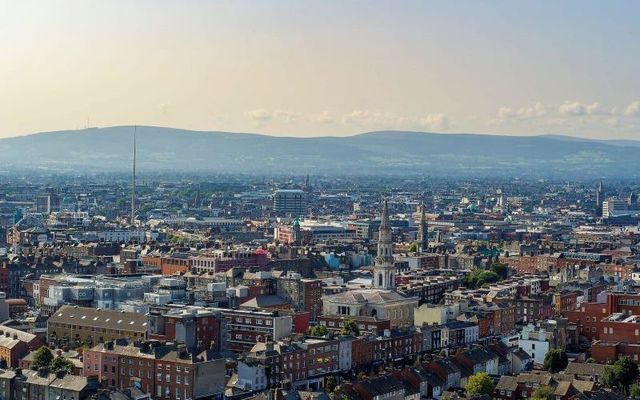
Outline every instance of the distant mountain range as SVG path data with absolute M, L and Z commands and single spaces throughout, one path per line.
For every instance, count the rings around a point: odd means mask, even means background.
M 137 127 L 138 166 L 139 172 L 205 172 L 268 174 L 286 173 L 299 174 L 361 174 L 481 176 L 518 176 L 578 178 L 615 176 L 622 177 L 640 177 L 640 141 L 622 140 L 593 140 L 555 135 L 533 136 L 515 136 L 464 134 L 442 134 L 395 131 L 370 132 L 347 137 L 321 137 L 307 138 L 277 137 L 255 134 L 219 132 L 201 132 L 159 127 Z M 44 169 L 61 172 L 124 172 L 130 170 L 133 128 L 128 126 L 41 133 L 24 136 L 0 139 L 0 168 L 5 170 L 22 169 Z

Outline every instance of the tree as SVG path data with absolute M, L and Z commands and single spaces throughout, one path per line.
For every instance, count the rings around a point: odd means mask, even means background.
M 69 360 L 63 357 L 59 356 L 52 360 L 50 364 L 50 368 L 52 372 L 62 371 L 63 370 L 68 372 L 72 372 L 74 368 L 74 364 Z
M 476 269 L 465 278 L 465 285 L 467 288 L 474 289 L 483 286 L 483 285 L 497 282 L 501 279 L 499 275 L 493 271 L 481 269 Z
M 499 276 L 501 280 L 503 280 L 508 278 L 509 270 L 508 265 L 496 262 L 491 265 L 491 270 Z
M 343 323 L 343 328 L 341 332 L 342 335 L 351 336 L 359 336 L 360 332 L 357 323 L 352 320 L 345 320 Z
M 367 374 L 364 372 L 359 372 L 357 376 L 358 381 L 361 381 L 366 379 L 367 378 Z
M 33 360 L 31 364 L 31 368 L 35 370 L 41 367 L 48 367 L 53 360 L 54 357 L 51 351 L 48 347 L 43 346 L 38 349 L 34 355 Z
M 416 253 L 418 250 L 418 243 L 414 241 L 413 243 L 412 241 L 409 247 L 408 250 L 409 253 Z
M 325 388 L 328 393 L 332 393 L 335 391 L 337 384 L 336 380 L 334 376 L 328 376 L 325 381 Z
M 308 332 L 310 336 L 314 336 L 319 337 L 325 336 L 328 332 L 328 330 L 325 326 L 321 325 L 317 325 L 310 328 L 309 328 Z
M 534 391 L 532 395 L 531 400 L 555 400 L 555 396 L 554 391 L 550 386 L 540 386 L 539 388 Z
M 467 394 L 472 396 L 479 395 L 487 395 L 491 396 L 493 394 L 494 384 L 492 380 L 489 375 L 485 372 L 481 372 L 476 374 L 469 377 L 468 381 L 465 387 Z
M 640 398 L 640 385 L 638 384 L 632 384 L 629 391 L 630 396 L 634 398 Z
M 549 350 L 545 356 L 543 365 L 545 370 L 555 373 L 562 371 L 567 367 L 568 363 L 568 359 L 566 353 L 561 349 L 553 349 Z
M 640 374 L 637 364 L 628 356 L 624 356 L 616 361 L 612 366 L 607 366 L 605 369 L 605 373 L 603 379 L 605 386 L 612 388 L 616 388 L 628 394 L 630 385 L 635 382 Z

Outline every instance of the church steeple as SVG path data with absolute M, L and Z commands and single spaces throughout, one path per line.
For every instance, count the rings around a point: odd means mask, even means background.
M 418 232 L 417 239 L 419 243 L 419 248 L 422 253 L 428 251 L 428 243 L 429 245 L 428 236 L 428 225 L 426 221 L 425 212 L 425 207 L 423 201 L 420 206 L 420 220 L 418 228 Z
M 377 256 L 375 260 L 373 283 L 373 287 L 381 289 L 393 289 L 395 286 L 395 270 L 393 254 L 393 243 L 392 232 L 389 220 L 388 200 L 385 195 L 383 202 L 383 208 L 381 218 L 381 223 L 379 229 L 379 234 L 377 246 Z

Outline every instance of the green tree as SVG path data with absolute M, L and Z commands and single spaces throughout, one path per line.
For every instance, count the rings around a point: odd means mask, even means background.
M 336 380 L 334 376 L 328 376 L 325 380 L 325 388 L 328 393 L 332 393 L 335 391 L 337 384 Z
M 555 400 L 554 390 L 549 386 L 541 386 L 535 390 L 532 395 L 531 400 Z
M 34 355 L 33 360 L 31 364 L 31 368 L 35 370 L 41 367 L 48 367 L 54 358 L 53 354 L 48 347 L 43 346 L 38 349 Z
M 414 241 L 413 243 L 412 241 L 409 247 L 408 250 L 409 253 L 414 253 L 418 251 L 418 243 Z
M 490 376 L 485 372 L 480 372 L 469 377 L 465 389 L 467 394 L 472 396 L 479 395 L 487 395 L 491 396 L 493 394 L 494 384 Z
M 635 382 L 640 374 L 637 364 L 628 356 L 624 356 L 616 361 L 612 366 L 607 366 L 605 369 L 603 380 L 604 385 L 611 388 L 616 388 L 628 394 L 630 385 Z
M 640 398 L 640 385 L 638 384 L 632 384 L 629 391 L 629 395 L 634 398 Z
M 324 336 L 328 333 L 328 329 L 325 326 L 321 325 L 315 325 L 317 326 L 310 327 L 308 331 L 309 335 L 312 336 L 320 337 Z
M 553 349 L 549 350 L 545 356 L 543 365 L 545 370 L 555 373 L 562 371 L 567 367 L 568 363 L 568 359 L 566 353 L 561 349 Z
M 345 320 L 343 323 L 343 328 L 341 332 L 342 335 L 359 336 L 360 332 L 357 323 L 352 320 Z
M 491 270 L 499 276 L 501 280 L 507 279 L 509 274 L 509 267 L 505 264 L 504 264 L 496 262 L 491 265 Z
M 476 269 L 468 275 L 465 279 L 465 285 L 467 288 L 474 289 L 483 286 L 483 285 L 497 282 L 501 279 L 499 275 L 493 271 L 481 269 Z
M 51 371 L 54 372 L 60 371 L 64 370 L 68 372 L 72 372 L 74 367 L 74 364 L 69 360 L 63 357 L 59 356 L 58 356 L 51 361 L 50 366 Z

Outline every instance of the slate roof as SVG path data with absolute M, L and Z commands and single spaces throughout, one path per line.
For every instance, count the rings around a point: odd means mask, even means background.
M 567 367 L 565 371 L 566 374 L 580 375 L 595 376 L 599 377 L 604 376 L 605 370 L 605 365 L 596 363 L 584 363 L 570 362 Z
M 147 318 L 145 314 L 129 312 L 123 312 L 115 310 L 107 310 L 84 307 L 78 307 L 70 305 L 63 306 L 50 317 L 48 321 L 50 323 L 74 324 L 104 329 L 113 329 L 142 332 L 146 332 L 147 328 Z
M 507 390 L 514 391 L 516 390 L 518 385 L 518 381 L 516 377 L 510 376 L 501 376 L 501 377 L 498 383 L 495 388 L 497 390 Z
M 370 394 L 374 397 L 401 390 L 404 390 L 404 382 L 392 376 L 384 375 L 365 380 L 360 383 L 368 390 Z
M 394 291 L 375 289 L 364 289 L 360 290 L 349 290 L 344 292 L 326 296 L 322 299 L 327 301 L 344 304 L 383 304 L 396 302 L 417 301 L 417 298 L 407 297 Z

